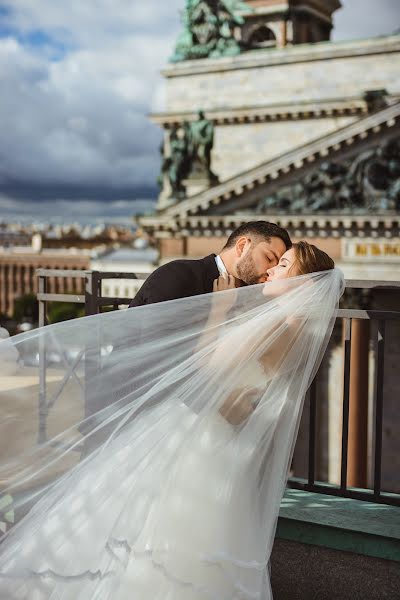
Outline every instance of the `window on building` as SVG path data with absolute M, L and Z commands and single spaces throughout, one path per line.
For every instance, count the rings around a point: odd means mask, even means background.
M 248 45 L 252 48 L 266 48 L 271 47 L 271 48 L 276 46 L 276 38 L 274 32 L 270 28 L 265 25 L 261 25 L 254 28 L 250 36 L 248 41 Z

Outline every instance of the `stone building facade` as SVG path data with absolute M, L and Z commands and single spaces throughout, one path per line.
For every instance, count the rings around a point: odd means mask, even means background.
M 400 266 L 399 227 L 400 201 L 397 181 L 400 175 L 398 160 L 400 100 L 400 79 L 397 66 L 400 56 L 400 35 L 358 41 L 301 44 L 272 49 L 268 48 L 245 52 L 235 57 L 186 61 L 168 66 L 163 72 L 166 89 L 165 112 L 152 115 L 152 120 L 164 128 L 167 153 L 171 129 L 196 120 L 200 109 L 215 128 L 211 167 L 218 178 L 217 184 L 187 190 L 186 198 L 175 201 L 161 192 L 156 215 L 142 219 L 141 224 L 158 238 L 161 261 L 183 256 L 197 257 L 220 249 L 222 241 L 235 226 L 256 216 L 286 226 L 294 239 L 309 238 L 333 254 L 348 277 L 393 279 L 396 266 Z M 349 171 L 362 154 L 366 160 L 375 152 L 376 160 L 363 168 L 362 160 L 355 178 L 364 177 L 364 187 L 372 186 L 366 171 L 376 171 L 376 202 L 353 204 L 350 199 L 328 206 L 307 202 L 308 189 L 297 193 L 298 204 L 273 202 L 271 196 L 287 191 L 304 181 L 315 180 L 313 194 L 332 192 L 338 177 L 330 174 L 329 169 L 339 163 L 342 172 Z M 382 148 L 392 147 L 392 156 L 379 156 Z M 384 200 L 388 194 L 392 196 L 391 203 Z
M 333 13 L 341 4 L 336 1 L 248 0 L 249 11 L 242 10 L 243 23 L 236 39 L 247 42 L 254 32 L 253 42 L 236 55 L 183 61 L 168 65 L 164 70 L 166 97 L 165 110 L 150 117 L 164 129 L 164 166 L 173 155 L 173 142 L 183 138 L 191 123 L 203 119 L 213 126 L 211 171 L 215 178 L 188 177 L 182 182 L 186 192 L 175 197 L 165 169 L 160 180 L 161 190 L 155 214 L 141 219 L 141 225 L 158 240 L 161 263 L 183 256 L 197 258 L 221 249 L 228 235 L 239 225 L 250 220 L 263 219 L 277 223 L 288 230 L 293 240 L 306 239 L 329 253 L 348 279 L 400 280 L 400 71 L 400 35 L 334 43 L 329 41 Z M 343 363 L 339 331 L 335 346 L 330 349 L 322 369 L 319 438 L 318 476 L 336 483 L 340 474 L 341 420 L 340 383 L 343 378 Z M 388 328 L 386 344 L 385 407 L 384 444 L 386 460 L 383 475 L 386 490 L 400 491 L 393 477 L 398 463 L 399 449 L 396 440 L 399 382 L 393 366 L 400 355 L 398 344 L 399 328 L 397 322 Z M 354 357 L 358 366 L 352 371 L 364 381 L 372 377 L 375 359 L 373 350 L 368 351 L 369 329 L 363 324 L 354 330 Z M 355 383 L 351 403 L 360 402 L 370 414 L 368 437 L 372 439 L 373 408 L 372 385 L 361 388 Z M 304 475 L 307 438 L 306 422 L 300 432 L 294 463 L 295 475 Z M 399 293 L 387 298 L 383 291 L 379 303 L 398 302 Z M 369 467 L 372 459 L 369 445 Z
M 0 314 L 9 317 L 13 316 L 15 300 L 25 294 L 38 292 L 38 278 L 35 270 L 41 268 L 46 269 L 85 270 L 90 269 L 90 255 L 66 250 L 60 251 L 42 251 L 36 252 L 28 247 L 15 249 L 5 249 L 0 252 Z M 73 278 L 50 277 L 48 281 L 48 293 L 70 293 L 74 291 L 78 294 L 84 293 L 84 280 Z

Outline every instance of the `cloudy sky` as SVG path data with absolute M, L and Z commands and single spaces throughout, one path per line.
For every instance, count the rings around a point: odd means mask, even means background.
M 148 207 L 148 201 L 155 198 L 157 190 L 154 184 L 159 166 L 160 130 L 149 122 L 146 115 L 162 106 L 162 81 L 159 72 L 170 56 L 180 27 L 179 16 L 185 0 L 0 0 L 0 75 L 1 83 L 0 106 L 0 220 L 18 216 L 62 215 L 71 219 L 84 214 L 93 219 L 98 216 L 120 216 Z M 334 39 L 352 39 L 391 33 L 400 28 L 400 0 L 342 0 L 343 8 L 336 14 Z

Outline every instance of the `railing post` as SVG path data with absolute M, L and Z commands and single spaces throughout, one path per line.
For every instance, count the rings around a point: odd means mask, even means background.
M 47 411 L 46 374 L 46 361 L 47 363 L 46 352 L 45 339 L 43 335 L 40 334 L 38 351 L 39 355 L 39 386 L 38 427 L 38 443 L 43 444 L 47 438 Z M 39 327 L 42 327 L 46 325 L 46 301 L 41 299 L 39 301 Z M 46 293 L 47 287 L 47 283 L 46 276 L 42 275 L 38 275 L 38 290 L 40 295 Z
M 374 435 L 374 494 L 379 497 L 381 490 L 382 453 L 383 408 L 384 365 L 385 328 L 385 321 L 378 321 L 374 337 L 375 359 L 374 388 L 374 408 L 375 412 Z
M 315 481 L 316 439 L 317 415 L 316 411 L 317 405 L 317 374 L 310 387 L 310 404 L 309 427 L 309 445 L 308 468 L 308 485 L 314 485 Z
M 38 305 L 39 313 L 39 327 L 42 327 L 46 325 L 46 300 L 39 299 Z M 39 294 L 45 294 L 47 290 L 47 281 L 46 276 L 42 275 L 38 275 L 38 290 Z
M 368 386 L 369 356 L 369 322 L 353 318 L 351 344 L 350 374 L 349 432 L 348 451 L 347 486 L 362 488 L 367 488 L 368 452 Z
M 98 271 L 86 271 L 85 298 L 85 315 L 87 316 L 97 314 L 99 311 L 99 307 L 98 303 L 99 297 L 99 291 L 100 275 Z
M 341 490 L 345 493 L 347 486 L 347 475 L 348 453 L 348 440 L 349 418 L 349 407 L 350 385 L 350 350 L 351 338 L 352 320 L 348 318 L 343 320 L 344 333 L 344 375 L 343 398 L 343 410 L 342 433 L 341 471 Z
M 97 378 L 100 371 L 101 360 L 100 347 L 100 324 L 98 321 L 94 324 L 93 333 L 93 337 L 90 342 L 86 344 L 84 365 L 85 379 L 84 384 L 85 406 L 84 411 L 86 423 L 80 427 L 81 435 L 86 435 L 90 430 L 89 419 L 99 410 L 98 403 L 98 396 L 95 384 Z M 98 271 L 88 271 L 86 274 L 85 297 L 85 316 L 95 315 L 99 313 L 99 303 L 101 276 Z M 92 435 L 84 439 L 82 456 L 86 456 L 93 447 L 95 441 Z

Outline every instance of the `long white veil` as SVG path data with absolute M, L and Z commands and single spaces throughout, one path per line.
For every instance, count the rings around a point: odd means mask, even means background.
M 44 327 L 0 342 L 0 525 L 5 535 L 0 547 L 0 597 L 76 600 L 138 598 L 147 600 L 269 598 L 270 590 L 266 567 L 272 547 L 277 519 L 305 395 L 324 354 L 333 326 L 344 282 L 341 272 L 336 270 L 89 317 Z

